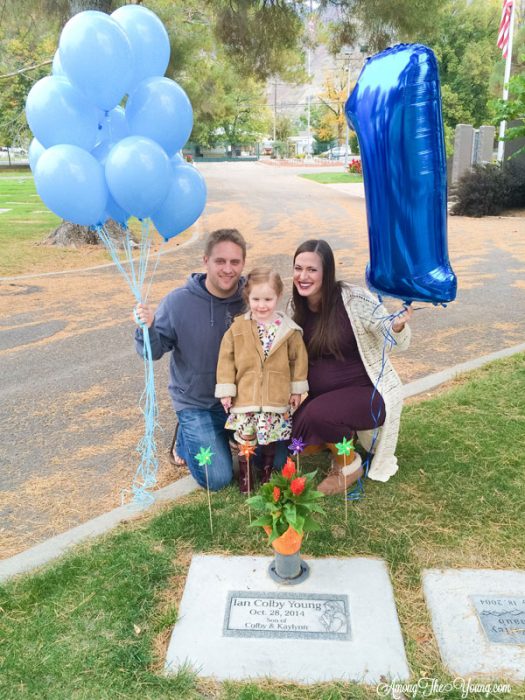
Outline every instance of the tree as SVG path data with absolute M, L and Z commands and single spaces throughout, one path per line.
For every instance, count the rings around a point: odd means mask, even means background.
M 468 123 L 477 126 L 492 121 L 492 111 L 490 106 L 491 90 L 491 74 L 500 57 L 500 52 L 496 45 L 496 40 L 501 8 L 498 0 L 474 0 L 468 5 L 462 0 L 450 0 L 437 16 L 434 26 L 423 39 L 436 53 L 439 64 L 446 143 L 448 154 L 452 150 L 455 126 L 459 123 Z
M 369 53 L 379 51 L 399 41 L 416 41 L 434 26 L 436 18 L 443 5 L 443 0 L 387 0 L 323 0 L 322 5 L 338 7 L 340 12 L 339 25 L 339 38 L 336 32 L 333 42 L 333 48 L 337 52 L 346 44 L 353 44 L 356 38 L 368 47 Z M 353 37 L 352 41 L 346 40 Z
M 284 0 L 208 0 L 208 6 L 212 8 L 215 16 L 214 30 L 216 38 L 233 61 L 242 75 L 251 76 L 264 81 L 277 74 L 286 80 L 293 81 L 303 71 L 304 63 L 302 44 L 304 28 L 302 12 L 303 2 L 288 2 Z
M 344 141 L 346 129 L 346 120 L 344 108 L 345 103 L 348 96 L 347 77 L 347 70 L 340 69 L 325 78 L 323 92 L 318 97 L 324 108 L 318 111 L 315 121 L 315 136 L 318 141 L 323 142 L 331 142 L 336 140 L 340 146 Z

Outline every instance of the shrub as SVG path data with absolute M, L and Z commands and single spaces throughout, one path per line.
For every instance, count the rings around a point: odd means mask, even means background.
M 353 153 L 359 155 L 360 153 L 359 144 L 357 136 L 355 132 L 351 131 L 350 134 L 349 142 L 352 154 Z
M 508 186 L 508 197 L 507 208 L 525 208 L 525 161 L 523 157 L 518 158 L 512 158 L 505 162 L 504 169 L 504 174 L 506 178 Z
M 519 208 L 525 206 L 525 164 L 521 161 L 511 159 L 502 166 L 493 164 L 479 165 L 474 166 L 471 171 L 464 174 L 453 189 L 452 193 L 456 200 L 451 210 L 451 214 L 478 217 L 489 215 L 496 215 L 509 208 Z
M 352 159 L 349 164 L 348 167 L 348 171 L 349 173 L 358 174 L 362 174 L 362 167 L 361 160 L 359 159 Z

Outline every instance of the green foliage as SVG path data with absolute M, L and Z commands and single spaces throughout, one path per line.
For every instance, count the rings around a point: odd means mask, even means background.
M 276 139 L 280 141 L 285 141 L 294 134 L 297 130 L 292 119 L 283 114 L 279 114 L 276 120 L 275 127 Z
M 255 509 L 264 512 L 261 516 L 251 523 L 251 527 L 266 527 L 270 529 L 270 542 L 282 535 L 291 527 L 300 535 L 306 532 L 321 529 L 314 514 L 324 514 L 324 510 L 319 504 L 319 500 L 325 496 L 315 488 L 316 471 L 304 474 L 296 470 L 294 462 L 289 457 L 282 472 L 274 471 L 269 481 L 261 486 L 258 494 L 248 499 L 247 503 Z
M 464 174 L 455 187 L 453 193 L 456 200 L 451 210 L 451 214 L 477 217 L 500 214 L 504 209 L 525 207 L 525 164 L 519 161 L 509 160 L 503 166 L 490 164 L 474 166 L 473 170 Z
M 37 37 L 21 28 L 10 34 L 8 28 L 4 26 L 0 31 L 0 75 L 14 73 L 24 67 L 49 62 L 29 72 L 15 74 L 8 78 L 0 79 L 0 145 L 28 145 L 31 137 L 25 118 L 24 110 L 26 97 L 33 84 L 50 72 L 50 61 L 54 52 L 55 36 L 53 32 L 43 36 Z
M 292 79 L 304 71 L 304 62 L 301 43 L 303 24 L 299 11 L 301 3 L 290 2 L 261 2 L 250 0 L 209 0 L 208 5 L 213 7 L 216 14 L 215 35 L 244 77 L 253 76 L 261 80 L 266 80 L 273 75 L 279 75 L 284 78 Z
M 436 15 L 434 26 L 420 38 L 436 52 L 439 64 L 447 155 L 451 155 L 453 148 L 454 129 L 458 123 L 465 123 L 477 126 L 492 122 L 490 78 L 496 64 L 500 61 L 501 53 L 496 44 L 496 39 L 501 7 L 497 0 L 475 0 L 468 4 L 461 0 L 449 0 Z
M 330 50 L 335 54 L 339 52 L 343 46 L 354 44 L 357 38 L 366 45 L 369 55 L 400 41 L 417 40 L 431 30 L 443 5 L 442 0 L 383 0 L 327 0 L 322 0 L 321 7 L 328 7 L 336 5 L 338 12 L 338 19 L 331 24 Z
M 498 100 L 494 103 L 495 113 L 495 120 L 498 122 L 503 120 L 510 121 L 520 120 L 522 124 L 507 128 L 505 135 L 505 140 L 509 141 L 517 138 L 521 138 L 525 137 L 525 73 L 521 72 L 511 77 L 509 84 L 509 101 Z M 525 146 L 514 154 L 525 152 Z M 525 54 L 522 58 L 522 62 L 525 62 Z

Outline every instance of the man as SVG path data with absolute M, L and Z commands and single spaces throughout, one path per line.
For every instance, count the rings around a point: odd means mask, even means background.
M 217 490 L 229 484 L 232 478 L 232 461 L 227 432 L 224 427 L 226 416 L 220 401 L 214 397 L 217 359 L 222 338 L 236 314 L 240 313 L 244 305 L 241 293 L 244 281 L 241 277 L 246 258 L 246 241 L 237 229 L 220 229 L 211 233 L 207 239 L 203 259 L 206 273 L 192 273 L 184 287 L 177 288 L 164 297 L 155 313 L 147 304 L 139 304 L 136 308 L 137 318 L 148 327 L 153 359 L 158 360 L 165 352 L 171 352 L 169 392 L 178 418 L 179 425 L 175 450 L 178 457 L 186 462 L 192 475 L 201 486 L 206 487 L 206 471 L 194 458 L 201 447 L 210 447 L 213 454 L 211 465 L 208 469 L 208 485 L 211 490 Z M 137 352 L 143 356 L 144 344 L 142 329 L 137 328 L 135 338 Z

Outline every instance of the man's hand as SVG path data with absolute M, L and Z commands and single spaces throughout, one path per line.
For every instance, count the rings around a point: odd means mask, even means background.
M 228 413 L 232 405 L 232 397 L 225 397 L 221 399 L 221 403 L 226 413 Z
M 150 306 L 147 304 L 138 303 L 135 308 L 134 321 L 137 322 L 137 317 L 140 322 L 145 324 L 149 329 L 153 323 L 154 319 L 154 313 Z
M 296 410 L 299 406 L 301 402 L 301 395 L 299 394 L 291 394 L 289 400 L 289 404 L 293 410 Z

